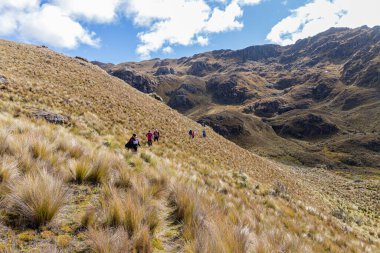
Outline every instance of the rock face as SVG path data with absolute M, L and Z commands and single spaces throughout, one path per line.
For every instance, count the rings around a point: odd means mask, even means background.
M 168 105 L 173 108 L 177 109 L 179 111 L 186 111 L 194 107 L 195 105 L 195 104 L 187 95 L 183 94 L 174 94 L 169 100 Z
M 262 45 L 258 46 L 252 46 L 241 50 L 233 51 L 228 52 L 223 55 L 225 57 L 237 58 L 242 61 L 248 61 L 246 60 L 256 61 L 270 58 L 277 57 L 281 55 L 282 50 L 281 46 L 275 45 Z
M 156 82 L 138 73 L 137 72 L 127 68 L 125 68 L 116 70 L 110 72 L 110 74 L 123 80 L 142 92 L 146 93 L 150 93 L 154 92 L 157 86 Z
M 238 104 L 242 103 L 248 99 L 252 98 L 254 96 L 245 85 L 240 85 L 239 80 L 236 76 L 232 76 L 226 80 L 222 78 L 213 78 L 208 81 L 206 85 L 207 92 L 211 93 L 215 101 L 222 104 Z
M 195 61 L 197 62 L 193 62 L 191 66 L 187 72 L 188 75 L 192 75 L 201 77 L 211 72 L 219 70 L 222 66 L 218 63 L 215 63 L 211 64 L 204 61 Z
M 290 136 L 298 139 L 313 138 L 317 138 L 327 136 L 338 132 L 337 126 L 333 124 L 328 122 L 319 115 L 311 114 L 296 116 L 288 122 L 278 125 L 272 125 L 275 132 L 283 136 Z
M 283 104 L 282 101 L 274 99 L 275 100 L 260 101 L 246 107 L 243 110 L 244 113 L 253 113 L 258 116 L 265 117 L 271 117 L 278 113 L 281 105 Z
M 209 126 L 216 132 L 220 134 L 225 137 L 231 138 L 232 137 L 242 135 L 244 132 L 244 121 L 238 118 L 233 115 L 226 113 L 218 113 L 220 114 L 208 115 L 210 116 L 205 116 L 199 119 L 198 122 Z
M 321 100 L 326 98 L 331 93 L 332 89 L 328 84 L 324 83 L 321 83 L 316 86 L 312 88 L 312 97 L 317 100 Z
M 174 69 L 172 68 L 168 68 L 170 67 L 162 66 L 164 67 L 159 67 L 155 73 L 154 75 L 156 76 L 165 75 L 174 74 L 176 73 Z
M 62 125 L 64 124 L 68 124 L 69 122 L 69 117 L 64 115 L 54 113 L 46 111 L 41 110 L 33 113 L 32 112 L 32 116 L 33 116 L 36 118 L 42 118 L 49 122 L 50 123 Z

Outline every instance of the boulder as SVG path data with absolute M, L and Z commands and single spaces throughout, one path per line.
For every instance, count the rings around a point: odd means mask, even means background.
M 50 123 L 62 125 L 64 124 L 68 124 L 70 119 L 69 118 L 68 116 L 63 115 L 46 111 L 42 110 L 38 110 L 40 111 L 33 112 L 32 115 L 33 117 L 38 118 L 42 118 L 49 122 Z
M 0 84 L 8 84 L 8 81 L 6 77 L 2 75 L 0 75 Z

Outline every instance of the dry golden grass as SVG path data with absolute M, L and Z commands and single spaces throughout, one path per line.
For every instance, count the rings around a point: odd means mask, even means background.
M 38 227 L 45 224 L 53 219 L 64 205 L 67 197 L 67 191 L 62 181 L 59 180 L 48 174 L 45 170 L 41 170 L 40 172 L 33 174 L 26 175 L 20 182 L 15 183 L 10 186 L 10 191 L 6 196 L 4 200 L 7 214 L 14 215 L 21 220 L 18 222 L 34 227 Z
M 40 228 L 53 230 L 55 237 L 67 234 L 73 241 L 64 246 L 66 251 L 123 252 L 133 251 L 146 252 L 156 251 L 171 252 L 326 252 L 336 250 L 342 252 L 374 252 L 379 246 L 374 236 L 369 236 L 350 224 L 345 224 L 333 217 L 326 203 L 334 206 L 335 202 L 325 202 L 326 196 L 322 189 L 310 184 L 289 168 L 258 157 L 229 142 L 212 132 L 208 133 L 208 138 L 189 140 L 186 133 L 189 127 L 199 129 L 197 124 L 150 98 L 136 91 L 92 65 L 59 55 L 45 49 L 0 41 L 0 56 L 3 62 L 0 66 L 0 73 L 9 79 L 9 84 L 1 95 L 0 110 L 10 114 L 0 113 L 0 157 L 17 163 L 17 173 L 3 178 L 17 178 L 17 180 L 4 180 L 0 184 L 8 189 L 29 188 L 19 183 L 39 181 L 55 182 L 59 189 L 68 189 L 70 196 L 62 209 L 57 208 L 53 222 Z M 20 244 L 15 238 L 24 231 L 21 226 L 1 221 L 0 232 L 0 244 L 13 245 L 19 250 L 27 251 L 46 244 L 62 249 L 63 245 L 57 245 L 58 239 L 44 239 L 38 229 Z M 149 149 L 143 147 L 137 154 L 124 151 L 123 145 L 132 132 L 137 131 L 140 136 L 151 127 L 159 127 L 163 141 Z M 66 128 L 30 118 L 30 113 L 38 108 L 70 115 L 70 123 Z M 5 190 L 4 198 L 11 200 L 16 191 Z M 0 205 L 0 214 L 13 212 L 10 205 L 6 208 Z M 30 211 L 20 211 L 19 215 L 23 216 Z M 29 187 L 33 194 L 38 192 Z

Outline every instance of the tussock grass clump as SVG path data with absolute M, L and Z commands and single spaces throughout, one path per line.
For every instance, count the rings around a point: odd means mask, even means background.
M 47 142 L 47 141 L 39 139 L 38 136 L 33 137 L 31 139 L 30 137 L 31 143 L 26 143 L 29 144 L 30 153 L 31 153 L 33 158 L 36 159 L 48 160 L 54 151 L 53 148 L 54 147 Z
M 148 163 L 153 166 L 155 166 L 157 163 L 155 159 L 154 160 L 153 156 L 147 153 L 144 152 L 140 154 L 141 159 L 147 163 Z
M 10 190 L 10 185 L 12 185 L 18 179 L 19 175 L 18 167 L 17 166 L 17 162 L 11 157 L 2 157 L 3 161 L 0 165 L 0 201 Z
M 27 175 L 16 184 L 13 184 L 10 188 L 10 193 L 6 196 L 5 201 L 7 205 L 7 213 L 13 214 L 17 215 L 20 220 L 30 226 L 34 227 L 38 227 L 51 221 L 64 205 L 67 197 L 67 191 L 62 181 L 51 176 L 44 170 L 37 173 Z
M 6 129 L 0 129 L 0 155 L 3 155 L 11 152 L 11 150 L 9 142 L 10 134 L 8 130 Z
M 91 162 L 88 158 L 84 158 L 78 161 L 77 160 L 72 163 L 70 169 L 71 174 L 72 178 L 73 181 L 78 183 L 80 184 L 86 181 L 88 178 L 92 168 L 91 166 Z
M 88 232 L 87 231 L 87 236 L 90 241 L 90 245 L 92 252 L 99 253 L 121 253 L 130 252 L 130 242 L 128 232 L 121 227 L 115 229 L 105 229 L 99 228 L 101 229 L 96 229 L 90 228 Z
M 107 181 L 110 177 L 110 175 L 111 171 L 116 170 L 121 170 L 125 164 L 122 158 L 118 157 L 116 154 L 109 152 L 105 150 L 97 150 L 92 153 L 93 160 L 92 167 L 88 175 L 88 181 L 92 182 L 93 183 L 102 183 Z
M 132 187 L 133 186 L 134 176 L 129 169 L 125 168 L 121 169 L 122 170 L 117 171 L 117 173 L 114 185 L 119 188 L 123 188 L 127 189 Z
M 5 184 L 13 181 L 19 176 L 18 167 L 17 161 L 14 158 L 10 157 L 2 157 L 2 162 L 0 165 L 0 184 Z

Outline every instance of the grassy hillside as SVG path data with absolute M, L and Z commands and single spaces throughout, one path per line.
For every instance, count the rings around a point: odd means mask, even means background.
M 187 132 L 190 127 L 200 133 L 201 126 L 154 99 L 128 86 L 121 80 L 111 77 L 101 69 L 87 62 L 58 54 L 45 48 L 0 41 L 0 109 L 0 154 L 1 158 L 0 181 L 0 251 L 19 251 L 52 252 L 62 250 L 69 252 L 290 252 L 375 252 L 379 247 L 378 200 L 372 196 L 379 192 L 378 185 L 367 182 L 353 182 L 329 173 L 297 170 L 263 159 L 231 143 L 209 129 L 207 138 L 188 139 Z M 142 138 L 146 130 L 159 127 L 162 137 L 161 143 L 150 148 L 144 145 L 139 153 L 131 153 L 123 149 L 123 144 L 134 131 Z M 68 118 L 64 126 L 57 126 L 35 117 L 42 110 L 59 114 Z M 362 187 L 353 197 L 345 187 Z M 324 191 L 332 182 L 337 182 L 330 192 Z
M 312 37 L 301 40 L 290 46 L 267 45 L 253 46 L 239 50 L 219 50 L 176 59 L 155 59 L 139 62 L 128 62 L 115 65 L 94 62 L 110 74 L 125 81 L 137 89 L 146 93 L 155 92 L 171 107 L 199 122 L 205 122 L 221 135 L 250 151 L 290 164 L 299 164 L 310 167 L 322 165 L 330 169 L 353 173 L 380 179 L 379 167 L 380 163 L 380 78 L 380 26 L 371 28 L 363 27 L 354 29 L 344 28 L 333 28 Z

